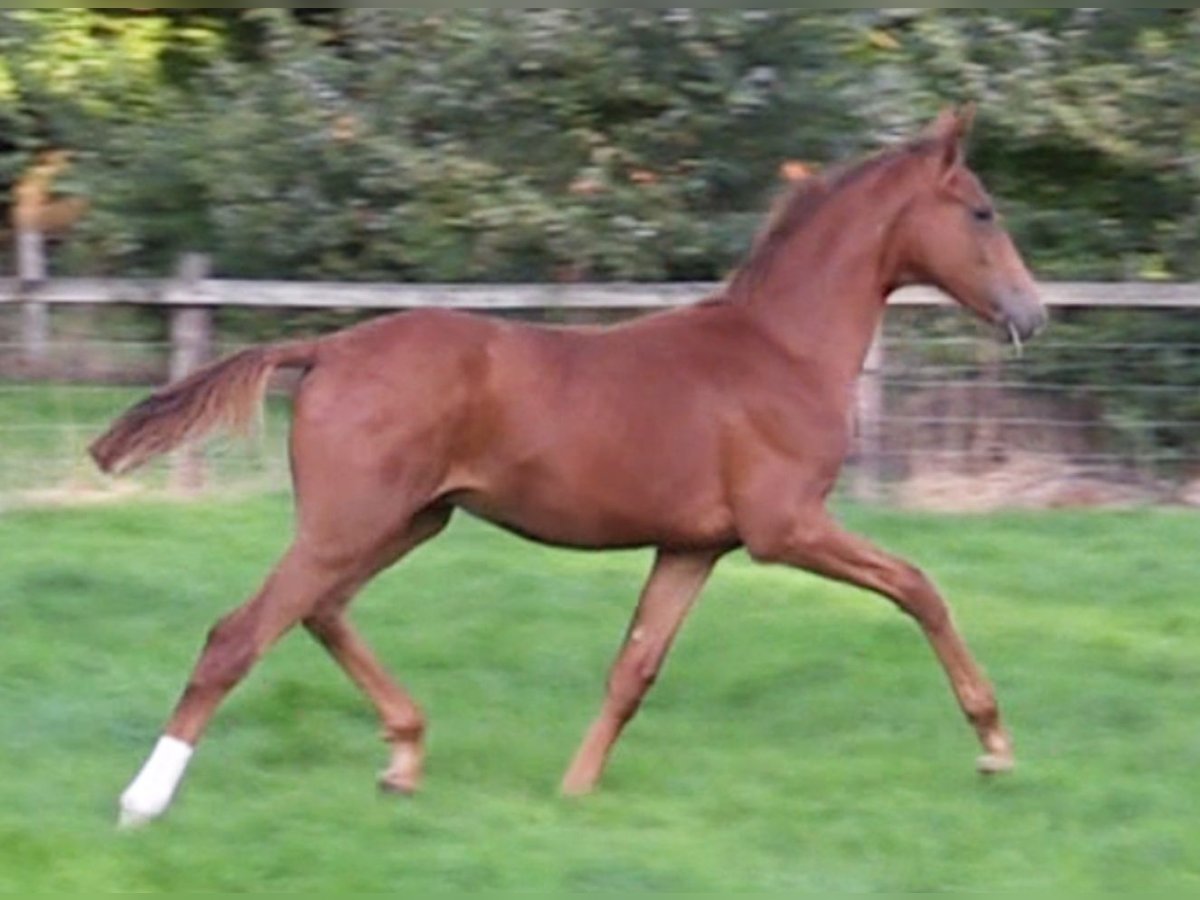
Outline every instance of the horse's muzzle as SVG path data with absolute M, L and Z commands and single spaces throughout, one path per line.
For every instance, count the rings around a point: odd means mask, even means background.
M 1023 291 L 1011 291 L 999 298 L 996 303 L 998 324 L 1016 343 L 1030 340 L 1044 330 L 1049 320 L 1047 310 L 1036 295 Z

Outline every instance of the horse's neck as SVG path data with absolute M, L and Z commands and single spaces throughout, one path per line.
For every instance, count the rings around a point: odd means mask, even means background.
M 893 280 L 888 244 L 894 230 L 892 226 L 903 207 L 903 196 L 880 197 L 878 203 L 859 207 L 858 216 L 846 208 L 824 210 L 816 219 L 780 247 L 753 286 L 737 299 L 771 336 L 808 365 L 822 368 L 830 380 L 849 389 L 858 378 L 883 316 L 887 292 Z

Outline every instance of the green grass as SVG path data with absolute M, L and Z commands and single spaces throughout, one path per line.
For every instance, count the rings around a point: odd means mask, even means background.
M 849 524 L 923 564 L 946 590 L 966 634 L 995 681 L 1017 740 L 1021 767 L 1011 779 L 984 782 L 972 773 L 975 745 L 920 634 L 882 600 L 794 573 L 726 560 L 688 624 L 657 688 L 619 746 L 602 792 L 581 802 L 558 799 L 556 782 L 598 704 L 604 676 L 649 561 L 646 554 L 582 555 L 531 546 L 466 519 L 370 587 L 356 605 L 356 619 L 389 665 L 425 705 L 433 723 L 425 791 L 408 801 L 376 796 L 373 780 L 386 755 L 368 706 L 304 634 L 287 637 L 220 711 L 171 815 L 143 833 L 114 831 L 115 798 L 148 752 L 212 621 L 253 589 L 289 536 L 288 501 L 277 497 L 249 501 L 9 513 L 0 525 L 0 890 L 389 890 L 449 889 L 934 891 L 1041 888 L 1125 890 L 1200 887 L 1199 569 L 1196 515 L 1175 511 L 956 518 L 849 510 Z

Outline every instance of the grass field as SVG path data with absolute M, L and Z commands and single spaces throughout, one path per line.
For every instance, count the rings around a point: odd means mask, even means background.
M 972 773 L 975 745 L 919 633 L 881 600 L 793 573 L 726 560 L 685 630 L 660 683 L 619 747 L 602 792 L 581 802 L 558 799 L 556 782 L 598 704 L 604 676 L 648 564 L 646 554 L 582 555 L 534 547 L 466 520 L 370 587 L 356 606 L 356 619 L 390 666 L 424 703 L 433 724 L 425 792 L 409 802 L 376 796 L 373 778 L 386 755 L 368 706 L 304 634 L 289 636 L 222 709 L 169 818 L 142 833 L 117 833 L 114 800 L 149 750 L 212 620 L 251 591 L 289 535 L 290 512 L 285 497 L 232 502 L 12 512 L 0 524 L 0 890 L 376 890 L 455 889 L 895 891 L 1057 889 L 1149 890 L 1200 886 L 1200 707 L 1200 563 L 1196 515 L 1175 511 L 957 518 L 847 510 L 848 523 L 921 562 L 948 592 L 965 632 L 997 685 L 1015 734 L 1021 767 L 1010 779 L 983 782 Z

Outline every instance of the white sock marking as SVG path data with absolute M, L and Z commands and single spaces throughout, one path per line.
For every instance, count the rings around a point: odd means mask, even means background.
M 159 740 L 150 756 L 138 774 L 121 796 L 119 823 L 121 827 L 126 828 L 144 825 L 163 814 L 169 806 L 193 754 L 193 748 L 180 740 L 164 735 Z

